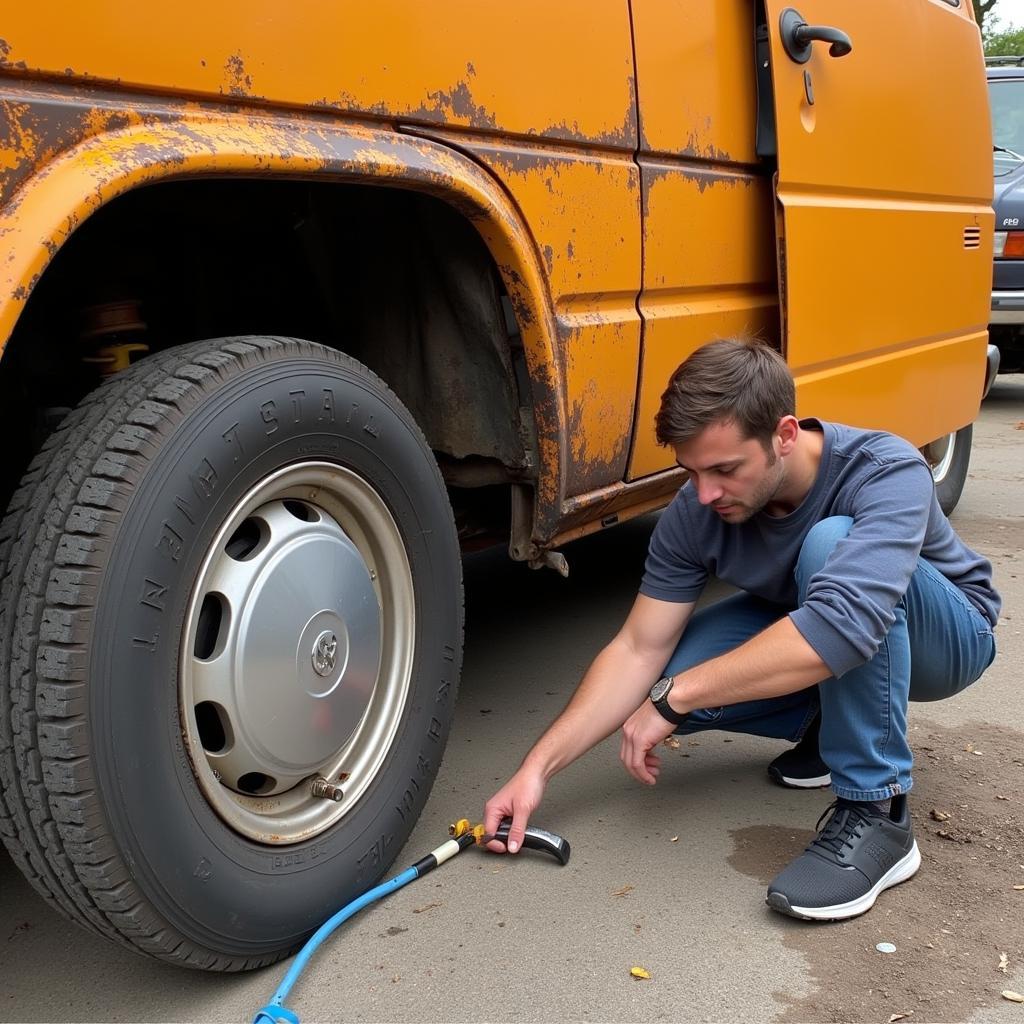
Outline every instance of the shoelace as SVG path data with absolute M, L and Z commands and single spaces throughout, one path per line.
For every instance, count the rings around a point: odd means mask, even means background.
M 860 838 L 863 828 L 869 823 L 867 817 L 857 806 L 842 800 L 836 800 L 825 810 L 816 823 L 816 830 L 827 815 L 832 811 L 832 817 L 811 844 L 809 849 L 816 847 L 836 859 L 842 859 L 844 855 L 844 848 L 848 846 L 852 848 L 853 842 Z

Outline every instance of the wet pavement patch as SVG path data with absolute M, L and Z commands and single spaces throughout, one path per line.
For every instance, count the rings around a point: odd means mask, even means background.
M 817 991 L 801 1000 L 782 992 L 772 993 L 782 1008 L 777 1020 L 785 1024 L 802 1021 L 875 1022 L 910 1014 L 909 1021 L 966 1020 L 979 1008 L 999 1004 L 1010 979 L 1024 968 L 1024 888 L 1024 846 L 1024 737 L 1018 730 L 974 723 L 950 730 L 917 718 L 912 735 L 915 785 L 910 797 L 915 834 L 922 856 L 922 867 L 913 879 L 882 894 L 872 911 L 851 921 L 821 924 L 798 922 L 765 910 L 765 926 L 778 930 L 786 947 L 803 953 Z M 814 833 L 806 829 L 771 825 L 733 830 L 734 851 L 728 860 L 732 867 L 766 885 L 778 871 L 801 852 Z M 823 810 L 829 794 L 819 791 L 806 796 Z M 893 952 L 878 952 L 884 942 L 896 946 Z

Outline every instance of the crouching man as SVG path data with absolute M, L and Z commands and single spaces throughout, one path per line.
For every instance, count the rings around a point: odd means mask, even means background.
M 990 563 L 963 544 L 939 508 L 929 468 L 915 448 L 891 434 L 795 416 L 794 382 L 785 361 L 769 347 L 747 340 L 719 340 L 692 353 L 671 378 L 656 419 L 658 441 L 672 448 L 690 477 L 662 515 L 652 535 L 640 593 L 623 627 L 592 663 L 568 705 L 529 752 L 518 771 L 485 805 L 485 826 L 492 833 L 503 816 L 513 817 L 507 851 L 514 853 L 551 777 L 621 726 L 620 760 L 637 781 L 654 786 L 659 772 L 658 746 L 668 735 L 720 729 L 799 742 L 768 766 L 775 782 L 807 788 L 830 785 L 836 797 L 825 824 L 808 848 L 770 883 L 766 899 L 772 909 L 800 918 L 834 921 L 870 910 L 880 892 L 913 876 L 921 862 L 907 806 L 913 760 L 907 738 L 907 702 L 948 698 L 977 680 L 993 660 L 1000 600 L 992 585 Z M 694 615 L 694 606 L 710 574 L 736 586 L 740 592 Z

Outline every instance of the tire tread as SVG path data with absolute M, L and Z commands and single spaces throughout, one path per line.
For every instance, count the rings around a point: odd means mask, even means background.
M 209 970 L 240 971 L 272 963 L 291 951 L 248 957 L 223 956 L 189 942 L 158 915 L 143 897 L 113 840 L 93 778 L 87 714 L 87 645 L 104 564 L 133 488 L 161 442 L 215 383 L 266 359 L 284 354 L 335 359 L 366 374 L 370 371 L 341 353 L 292 338 L 222 338 L 190 344 L 149 357 L 89 394 L 50 435 L 25 472 L 0 526 L 0 665 L 9 666 L 0 682 L 0 835 L 13 858 L 42 898 L 89 931 L 166 962 Z

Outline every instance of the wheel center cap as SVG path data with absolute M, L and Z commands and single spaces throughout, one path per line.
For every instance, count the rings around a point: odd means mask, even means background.
M 334 631 L 326 630 L 319 634 L 315 642 L 312 654 L 312 663 L 314 671 L 321 677 L 329 676 L 334 670 L 337 660 L 338 638 Z

